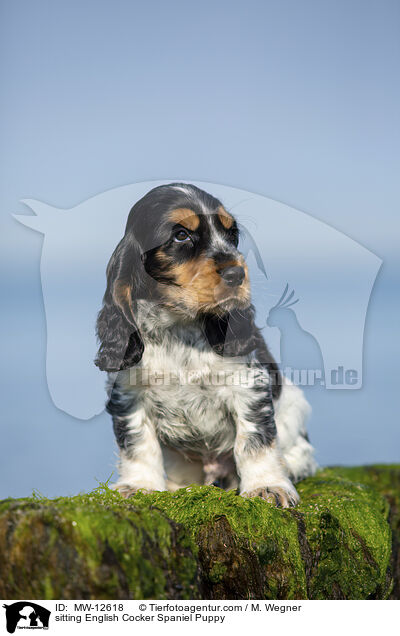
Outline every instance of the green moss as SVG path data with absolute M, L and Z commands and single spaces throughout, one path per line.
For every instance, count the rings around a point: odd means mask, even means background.
M 313 571 L 309 586 L 309 597 L 314 598 L 327 598 L 334 588 L 338 598 L 376 598 L 389 594 L 390 582 L 391 534 L 388 522 L 389 506 L 379 493 L 364 484 L 354 483 L 329 470 L 318 472 L 315 477 L 303 481 L 299 486 L 301 502 L 297 510 L 302 514 L 306 530 L 306 537 L 313 555 L 319 555 L 312 565 Z
M 233 492 L 225 493 L 214 487 L 193 486 L 175 493 L 139 494 L 135 497 L 136 505 L 145 508 L 152 504 L 183 525 L 195 536 L 199 528 L 224 516 L 238 539 L 251 545 L 264 572 L 264 598 L 329 598 L 332 593 L 339 598 L 357 598 L 382 597 L 389 593 L 390 583 L 389 566 L 391 554 L 391 535 L 387 521 L 389 506 L 380 494 L 365 485 L 353 483 L 330 471 L 320 471 L 317 475 L 299 484 L 301 503 L 295 511 L 278 509 L 259 499 L 246 499 L 239 497 Z
M 227 567 L 226 565 L 222 563 L 217 561 L 210 569 L 209 574 L 209 578 L 212 583 L 218 583 L 222 581 L 226 575 L 227 573 Z
M 391 569 L 394 576 L 394 584 L 390 598 L 395 599 L 400 599 L 400 467 L 397 465 L 371 465 L 363 467 L 336 467 L 325 471 L 335 475 L 369 486 L 383 495 L 390 507 L 389 516 L 388 520 L 391 527 L 392 535 L 392 548 Z
M 17 500 L 11 505 L 0 505 L 0 542 L 7 545 L 8 559 L 0 568 L 0 597 L 21 598 L 27 595 L 33 598 L 173 598 L 191 598 L 197 596 L 196 580 L 197 564 L 193 554 L 195 547 L 190 537 L 183 535 L 180 527 L 172 522 L 159 510 L 137 510 L 133 503 L 122 500 L 119 495 L 105 487 L 87 495 L 51 500 L 36 497 L 30 500 Z
M 230 551 L 245 558 L 249 548 L 255 553 L 263 567 L 262 578 L 262 595 L 269 598 L 306 598 L 306 581 L 297 534 L 297 521 L 285 511 L 274 507 L 258 498 L 248 499 L 237 496 L 234 491 L 225 492 L 215 487 L 193 485 L 188 488 L 179 490 L 174 493 L 165 492 L 148 494 L 138 493 L 135 497 L 135 504 L 143 510 L 152 505 L 162 510 L 172 519 L 181 523 L 195 539 L 200 529 L 212 525 L 219 519 L 224 518 L 235 538 L 236 544 Z M 212 543 L 205 544 L 205 536 L 202 532 L 202 549 L 216 556 L 207 564 L 210 570 L 220 563 L 221 555 L 229 549 L 223 542 L 217 551 Z M 242 563 L 236 563 L 230 554 L 225 554 L 231 569 L 239 570 Z
M 363 468 L 338 468 L 326 469 L 297 485 L 302 501 L 295 509 L 281 510 L 259 499 L 246 499 L 211 486 L 191 486 L 173 493 L 139 493 L 127 501 L 103 484 L 91 493 L 49 500 L 35 493 L 32 498 L 0 501 L 0 545 L 7 556 L 0 564 L 0 595 L 4 598 L 256 598 L 276 599 L 327 598 L 388 598 L 398 559 L 396 543 L 400 514 L 399 499 L 400 467 L 375 466 Z

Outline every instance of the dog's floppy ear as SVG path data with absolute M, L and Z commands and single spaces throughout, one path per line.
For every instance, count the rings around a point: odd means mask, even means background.
M 98 316 L 97 323 L 97 333 L 100 343 L 100 347 L 95 362 L 100 369 L 111 372 L 129 368 L 140 361 L 144 350 L 143 341 L 134 317 L 134 298 L 139 293 L 142 265 L 139 247 L 133 235 L 129 233 L 120 242 L 114 252 L 107 267 L 107 286 L 103 301 L 103 306 Z
M 233 310 L 221 316 L 207 316 L 203 326 L 205 335 L 210 345 L 217 354 L 228 357 L 245 355 L 255 350 L 257 346 L 258 331 L 254 321 L 254 309 L 251 305 L 248 309 Z
M 244 310 L 233 310 L 222 316 L 208 316 L 203 323 L 203 330 L 210 345 L 218 355 L 230 357 L 245 355 L 254 352 L 259 365 L 267 369 L 270 377 L 273 398 L 278 399 L 281 393 L 282 379 L 279 368 L 267 346 L 260 330 L 255 324 L 255 308 L 251 306 Z

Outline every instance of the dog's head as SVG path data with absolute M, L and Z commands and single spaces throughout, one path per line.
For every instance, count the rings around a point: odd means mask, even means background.
M 132 366 L 140 360 L 143 352 L 143 342 L 135 320 L 135 301 L 139 299 L 151 300 L 169 309 L 182 319 L 200 321 L 210 342 L 218 352 L 222 352 L 220 340 L 225 337 L 228 325 L 227 316 L 233 317 L 233 324 L 239 324 L 239 332 L 243 331 L 243 319 L 247 311 L 251 313 L 248 270 L 242 254 L 238 251 L 239 231 L 235 219 L 223 206 L 219 200 L 197 187 L 187 184 L 170 184 L 154 188 L 133 206 L 128 219 L 124 236 L 111 257 L 107 270 L 107 287 L 97 325 L 98 334 L 101 344 L 96 363 L 102 370 L 115 371 Z M 240 353 L 234 348 L 230 355 Z

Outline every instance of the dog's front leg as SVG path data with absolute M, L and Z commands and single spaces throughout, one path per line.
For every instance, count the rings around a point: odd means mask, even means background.
M 284 461 L 278 446 L 272 402 L 268 392 L 263 397 L 258 397 L 250 407 L 238 414 L 237 431 L 234 449 L 234 455 L 236 466 L 240 479 L 240 495 L 247 497 L 261 497 L 281 507 L 295 506 L 299 500 L 298 493 L 289 479 Z
M 143 408 L 137 408 L 134 413 L 122 418 L 113 418 L 115 435 L 120 446 L 120 455 L 118 467 L 120 476 L 114 487 L 125 497 L 132 495 L 140 489 L 148 491 L 159 491 L 166 490 L 166 482 L 161 447 L 154 427 L 147 417 Z

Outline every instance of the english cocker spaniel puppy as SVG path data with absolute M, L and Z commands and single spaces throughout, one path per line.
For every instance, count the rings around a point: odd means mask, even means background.
M 193 185 L 174 183 L 154 188 L 133 206 L 128 218 L 124 236 L 112 255 L 107 268 L 107 287 L 96 325 L 100 344 L 96 365 L 109 373 L 107 410 L 112 415 L 114 430 L 120 453 L 119 478 L 115 487 L 126 498 L 139 490 L 175 490 L 193 483 L 216 485 L 226 489 L 237 488 L 242 496 L 263 498 L 282 507 L 294 505 L 300 500 L 292 482 L 314 473 L 316 465 L 304 425 L 309 407 L 300 389 L 283 379 L 255 323 L 246 262 L 238 249 L 239 231 L 235 220 L 218 199 Z

